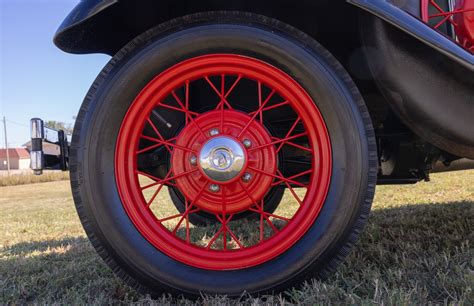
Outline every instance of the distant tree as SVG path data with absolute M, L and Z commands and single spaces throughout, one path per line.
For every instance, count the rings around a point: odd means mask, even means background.
M 59 130 L 63 130 L 68 134 L 72 134 L 73 130 L 73 124 L 68 124 L 63 122 L 52 120 L 47 120 L 49 121 L 45 121 L 45 126 L 50 128 L 53 129 Z

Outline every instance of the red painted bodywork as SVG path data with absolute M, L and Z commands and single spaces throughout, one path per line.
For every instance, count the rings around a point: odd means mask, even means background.
M 442 8 L 439 0 L 421 0 L 421 17 L 424 22 L 429 23 L 433 20 L 437 20 L 433 27 L 438 30 L 442 25 L 450 23 L 454 29 L 458 43 L 468 50 L 474 53 L 474 0 L 457 0 L 452 11 L 447 11 Z M 435 13 L 432 13 L 434 9 Z
M 472 52 L 474 53 L 474 0 L 459 0 L 456 5 L 455 10 L 463 12 L 464 13 L 454 15 L 454 21 L 457 25 L 456 29 L 456 33 L 461 44 Z

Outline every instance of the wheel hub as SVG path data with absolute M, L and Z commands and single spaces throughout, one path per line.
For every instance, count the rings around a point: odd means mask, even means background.
M 246 157 L 244 149 L 238 142 L 238 141 L 227 136 L 221 136 L 211 139 L 206 143 L 205 143 L 200 152 L 199 159 L 199 164 L 203 172 L 210 180 L 223 183 L 229 182 L 238 176 L 242 171 L 246 162 Z
M 174 174 L 179 177 L 176 181 L 176 185 L 182 194 L 202 210 L 212 213 L 222 214 L 224 208 L 227 213 L 238 213 L 246 210 L 264 197 L 271 186 L 273 180 L 272 176 L 263 174 L 257 171 L 275 174 L 277 169 L 275 146 L 267 145 L 273 141 L 264 126 L 245 113 L 233 110 L 226 110 L 222 113 L 219 109 L 198 116 L 184 128 L 178 136 L 176 144 L 182 147 L 190 148 L 197 153 L 197 163 L 193 163 L 194 158 L 193 153 L 178 149 L 173 151 L 172 160 L 172 166 Z M 250 148 L 244 145 L 244 141 L 251 142 Z M 242 177 L 247 174 L 251 179 L 247 180 Z M 251 150 L 260 146 L 265 146 L 259 150 Z M 179 176 L 183 173 L 189 173 L 189 175 Z

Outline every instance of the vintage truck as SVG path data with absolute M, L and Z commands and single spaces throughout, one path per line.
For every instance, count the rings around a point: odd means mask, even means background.
M 331 273 L 352 249 L 368 218 L 376 184 L 409 184 L 428 179 L 433 167 L 448 167 L 459 159 L 474 159 L 474 0 L 260 0 L 200 0 L 84 0 L 79 2 L 57 31 L 53 42 L 66 53 L 104 53 L 113 57 L 93 83 L 78 114 L 70 145 L 64 133 L 46 129 L 40 119 L 32 119 L 32 167 L 38 175 L 46 168 L 69 169 L 74 199 L 83 225 L 95 249 L 116 274 L 135 289 L 156 295 L 164 292 L 194 297 L 204 293 L 238 296 L 244 291 L 254 294 L 280 291 L 311 278 L 323 278 Z M 43 142 L 54 142 L 62 148 L 60 156 L 46 156 L 42 150 Z

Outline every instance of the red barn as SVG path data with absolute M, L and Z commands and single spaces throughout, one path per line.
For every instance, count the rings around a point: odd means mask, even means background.
M 30 163 L 30 156 L 27 150 L 23 148 L 12 148 L 8 149 L 10 164 L 10 170 L 20 170 L 29 169 Z M 7 170 L 7 149 L 0 149 L 0 170 Z

